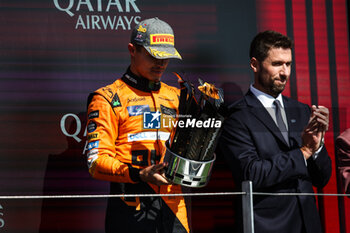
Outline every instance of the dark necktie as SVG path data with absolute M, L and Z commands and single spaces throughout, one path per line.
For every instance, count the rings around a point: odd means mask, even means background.
M 277 125 L 281 132 L 283 137 L 289 146 L 288 132 L 285 124 L 282 117 L 281 111 L 281 107 L 282 107 L 280 102 L 278 101 L 280 100 L 275 100 L 274 102 Z

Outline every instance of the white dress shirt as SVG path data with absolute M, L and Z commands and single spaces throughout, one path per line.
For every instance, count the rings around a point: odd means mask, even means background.
M 276 115 L 275 113 L 276 109 L 274 104 L 273 104 L 275 100 L 279 100 L 282 106 L 281 111 L 282 118 L 286 126 L 287 130 L 288 130 L 287 118 L 286 115 L 284 107 L 283 99 L 281 94 L 279 94 L 277 98 L 275 98 L 257 89 L 252 85 L 250 87 L 251 92 L 255 95 L 265 108 L 268 112 L 276 124 L 277 125 Z

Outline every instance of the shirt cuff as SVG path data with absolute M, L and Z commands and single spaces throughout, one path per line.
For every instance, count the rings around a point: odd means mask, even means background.
M 316 160 L 319 154 L 323 148 L 324 146 L 324 137 L 322 137 L 319 149 L 312 155 L 312 159 L 315 160 Z

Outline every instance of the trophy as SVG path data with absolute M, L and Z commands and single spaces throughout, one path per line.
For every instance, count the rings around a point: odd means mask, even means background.
M 223 104 L 223 90 L 203 81 L 199 78 L 199 83 L 198 90 L 201 92 L 198 101 L 195 96 L 195 89 L 193 84 L 182 79 L 176 72 L 175 74 L 179 79 L 181 88 L 179 106 L 179 114 L 177 118 L 177 123 L 172 132 L 169 139 L 166 143 L 166 150 L 164 158 L 164 162 L 168 163 L 165 173 L 166 177 L 175 184 L 191 187 L 204 187 L 209 181 L 212 169 L 215 159 L 215 150 L 221 129 L 222 124 L 227 111 Z

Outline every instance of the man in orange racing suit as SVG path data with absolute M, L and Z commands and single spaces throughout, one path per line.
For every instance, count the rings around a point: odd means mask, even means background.
M 165 142 L 169 137 L 172 125 L 170 121 L 174 121 L 178 112 L 179 96 L 179 90 L 159 81 L 167 66 L 170 58 L 182 59 L 174 46 L 174 34 L 172 28 L 165 22 L 157 18 L 152 18 L 141 22 L 132 30 L 131 41 L 128 45 L 131 61 L 130 66 L 122 77 L 110 85 L 100 88 L 88 97 L 88 151 L 87 156 L 90 175 L 97 179 L 111 181 L 110 194 L 162 194 L 181 193 L 181 186 L 170 184 L 164 176 L 163 168 L 167 165 L 162 162 L 162 156 L 165 149 Z M 139 197 L 109 198 L 106 216 L 106 232 L 165 232 L 189 232 L 186 207 L 184 198 L 179 196 L 164 196 L 160 197 Z

